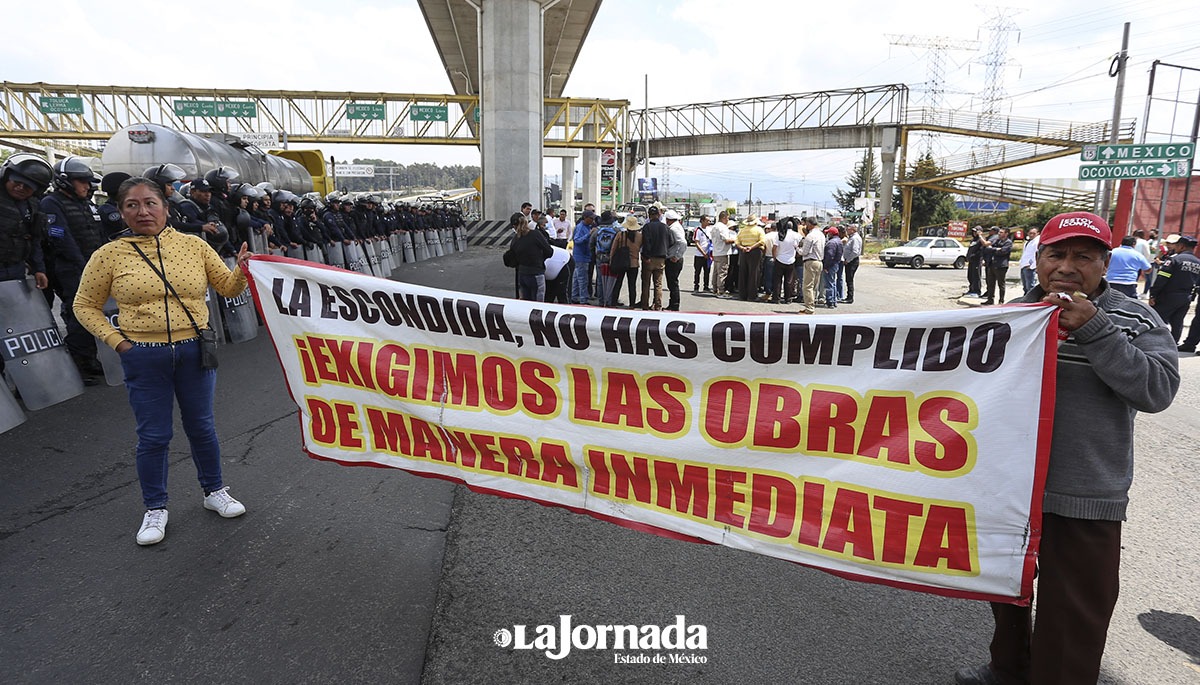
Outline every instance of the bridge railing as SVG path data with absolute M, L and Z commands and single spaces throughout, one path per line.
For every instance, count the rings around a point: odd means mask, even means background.
M 803 128 L 900 124 L 907 108 L 908 87 L 900 84 L 871 87 L 758 97 L 674 106 L 629 110 L 629 137 L 636 141 L 644 135 L 651 139 L 673 138 L 740 133 L 791 130 Z
M 1059 120 L 1008 116 L 960 110 L 913 108 L 905 112 L 905 124 L 911 129 L 956 129 L 965 131 L 990 133 L 1011 138 L 1040 139 L 1061 141 L 1068 145 L 1077 145 L 1107 142 L 1112 128 L 1111 121 L 1091 122 L 1084 123 Z M 1133 137 L 1136 127 L 1135 119 L 1121 121 L 1118 137 L 1124 139 Z
M 285 91 L 101 86 L 3 82 L 0 86 L 0 139 L 106 140 L 116 131 L 133 123 L 151 123 L 200 134 L 224 133 L 277 132 L 294 142 L 384 143 L 478 145 L 478 123 L 488 115 L 480 110 L 478 96 L 373 92 Z M 615 147 L 623 144 L 628 100 L 557 99 L 545 100 L 546 145 L 552 147 Z

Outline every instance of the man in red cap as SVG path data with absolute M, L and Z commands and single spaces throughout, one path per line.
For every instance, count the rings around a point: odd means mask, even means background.
M 1174 340 L 1150 306 L 1110 288 L 1105 280 L 1112 238 L 1109 226 L 1096 214 L 1077 212 L 1054 216 L 1041 232 L 1036 264 L 1038 283 L 1019 302 L 1048 304 L 1059 308 L 1058 326 L 1068 335 L 1058 348 L 1055 413 L 1043 499 L 1038 574 L 1036 625 L 1032 620 L 1031 606 L 992 603 L 996 627 L 990 647 L 991 663 L 958 671 L 955 680 L 961 685 L 1024 683 L 1096 684 L 1109 623 L 1118 596 L 1121 522 L 1125 517 L 1133 471 L 1133 432 L 1136 412 L 1160 412 L 1170 405 L 1181 383 Z

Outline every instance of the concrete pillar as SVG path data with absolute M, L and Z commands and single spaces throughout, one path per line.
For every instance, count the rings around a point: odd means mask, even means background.
M 583 149 L 582 162 L 583 169 L 582 171 L 583 201 L 585 205 L 590 202 L 596 206 L 597 210 L 603 209 L 600 205 L 600 172 L 601 150 L 593 148 Z
M 481 117 L 481 154 L 483 189 L 483 218 L 492 220 L 508 218 L 526 200 L 539 207 L 542 203 L 542 131 L 543 107 L 542 48 L 543 44 L 541 3 L 536 0 L 483 0 L 480 17 Z
M 876 211 L 876 227 L 890 229 L 890 220 L 892 209 L 892 197 L 896 175 L 897 129 L 893 127 L 881 129 L 881 184 L 879 194 L 879 205 Z
M 562 205 L 568 212 L 568 220 L 574 222 L 576 213 L 574 204 L 575 190 L 575 156 L 567 157 L 562 157 L 562 192 L 563 196 Z

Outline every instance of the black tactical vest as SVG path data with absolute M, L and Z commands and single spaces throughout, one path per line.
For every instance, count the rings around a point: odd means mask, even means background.
M 32 200 L 18 203 L 0 188 L 0 267 L 7 267 L 24 263 L 31 253 L 33 240 L 41 240 L 42 236 L 38 235 L 38 223 L 36 219 L 40 214 Z
M 80 250 L 85 261 L 90 258 L 93 252 L 106 242 L 107 232 L 104 228 L 98 208 L 91 201 L 72 196 L 61 190 L 55 190 L 52 196 L 62 211 L 69 231 Z

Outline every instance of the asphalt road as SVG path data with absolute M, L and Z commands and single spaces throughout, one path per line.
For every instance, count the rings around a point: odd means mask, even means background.
M 781 561 L 724 548 L 668 540 L 541 505 L 471 493 L 467 489 L 386 469 L 349 468 L 309 459 L 301 453 L 298 421 L 269 343 L 264 337 L 221 350 L 218 415 L 227 484 L 250 512 L 230 521 L 203 510 L 183 436 L 174 442 L 171 516 L 166 542 L 146 549 L 133 543 L 142 508 L 132 459 L 133 427 L 123 388 L 89 388 L 83 396 L 30 415 L 29 422 L 0 436 L 0 641 L 0 681 L 24 683 L 242 682 L 307 683 L 947 683 L 960 665 L 985 661 L 991 621 L 987 605 L 847 581 Z M 1196 514 L 1196 436 L 1200 434 L 1200 357 L 1181 359 L 1185 386 L 1170 410 L 1138 418 L 1138 472 L 1125 537 L 1122 596 L 1111 627 L 1102 683 L 1200 683 L 1200 521 Z M 535 650 L 503 649 L 492 642 L 496 630 L 557 623 L 568 614 L 574 625 L 671 624 L 677 614 L 707 629 L 706 664 L 618 664 L 610 651 L 576 651 L 557 661 Z M 948 269 L 912 271 L 864 264 L 855 303 L 833 314 L 959 308 L 965 274 Z M 402 267 L 393 277 L 466 292 L 509 295 L 513 280 L 496 251 L 483 250 Z M 722 300 L 685 291 L 682 308 L 701 311 L 783 311 L 795 308 Z

